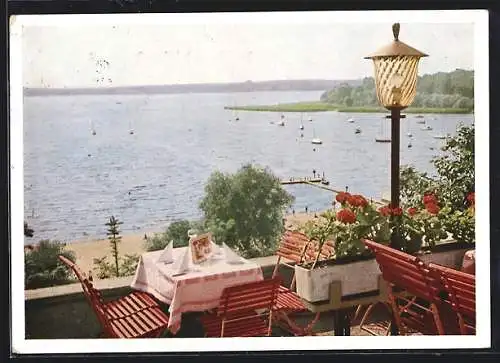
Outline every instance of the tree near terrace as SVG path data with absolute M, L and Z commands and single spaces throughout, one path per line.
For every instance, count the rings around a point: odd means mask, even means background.
M 233 175 L 216 171 L 210 177 L 205 187 L 205 196 L 201 202 L 200 207 L 204 214 L 205 226 L 213 235 L 217 242 L 224 242 L 229 246 L 235 249 L 242 255 L 248 258 L 267 255 L 274 251 L 277 241 L 283 230 L 283 215 L 284 209 L 292 204 L 294 197 L 283 189 L 279 179 L 272 174 L 270 170 L 261 168 L 249 164 L 244 166 Z

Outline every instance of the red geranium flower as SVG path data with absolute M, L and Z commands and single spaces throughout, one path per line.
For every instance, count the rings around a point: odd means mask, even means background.
M 475 192 L 472 192 L 467 195 L 467 200 L 471 205 L 475 205 Z
M 437 203 L 437 199 L 435 195 L 431 194 L 426 194 L 428 195 L 424 195 L 423 200 L 424 205 L 431 204 L 435 204 Z
M 439 206 L 437 204 L 433 203 L 430 203 L 426 205 L 426 209 L 429 213 L 433 214 L 437 214 L 440 210 Z
M 351 206 L 356 207 L 364 207 L 368 205 L 368 203 L 366 199 L 361 195 L 349 195 L 347 199 L 348 202 Z
M 410 216 L 412 216 L 416 214 L 417 213 L 417 209 L 413 207 L 410 208 L 409 207 L 407 211 Z
M 353 212 L 348 209 L 342 209 L 336 214 L 337 220 L 338 220 L 344 223 L 348 223 L 348 224 L 356 222 L 356 216 Z
M 396 207 L 391 210 L 392 215 L 397 216 L 401 216 L 403 213 L 403 211 L 401 207 Z
M 341 192 L 337 194 L 336 199 L 338 203 L 344 204 L 348 199 L 351 196 L 350 193 L 345 192 Z
M 391 208 L 388 206 L 383 206 L 378 209 L 379 213 L 380 213 L 384 216 L 389 216 L 391 213 Z

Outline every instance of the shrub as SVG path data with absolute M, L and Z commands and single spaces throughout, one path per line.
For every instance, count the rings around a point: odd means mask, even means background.
M 152 237 L 147 237 L 145 244 L 145 249 L 148 251 L 154 251 L 163 249 L 172 240 L 174 247 L 182 247 L 187 246 L 189 242 L 188 231 L 193 230 L 199 233 L 203 232 L 203 222 L 201 221 L 178 220 L 171 223 L 163 233 L 157 233 Z
M 205 187 L 205 195 L 201 202 L 200 207 L 204 214 L 205 226 L 214 236 L 217 242 L 224 242 L 229 246 L 237 250 L 242 255 L 247 258 L 269 255 L 274 251 L 279 237 L 283 230 L 283 211 L 291 205 L 294 199 L 282 186 L 280 180 L 267 169 L 260 168 L 249 164 L 244 166 L 234 174 L 228 174 L 217 171 L 211 175 Z
M 93 261 L 95 266 L 94 269 L 97 273 L 97 277 L 100 279 L 132 275 L 135 271 L 140 257 L 136 254 L 130 255 L 126 255 L 122 258 L 119 254 L 118 245 L 121 240 L 119 225 L 123 223 L 121 222 L 112 215 L 106 225 L 108 228 L 107 234 L 110 242 L 111 254 L 113 259 L 112 263 L 107 261 L 107 256 L 100 258 L 94 258 Z
M 43 240 L 31 250 L 25 250 L 25 289 L 32 289 L 53 286 L 73 282 L 74 280 L 71 271 L 59 260 L 58 256 L 62 255 L 75 262 L 75 255 L 73 251 L 64 250 L 65 244 L 58 241 Z

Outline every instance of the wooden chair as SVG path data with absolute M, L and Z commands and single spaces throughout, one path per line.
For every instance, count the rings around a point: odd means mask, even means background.
M 311 321 L 305 326 L 298 325 L 294 320 L 294 315 L 305 313 L 309 313 L 309 311 L 295 291 L 295 285 L 296 283 L 294 265 L 303 262 L 313 262 L 317 255 L 318 249 L 318 245 L 307 238 L 304 234 L 294 231 L 286 231 L 281 240 L 276 253 L 278 257 L 273 273 L 273 277 L 278 276 L 280 266 L 293 269 L 292 278 L 289 287 L 281 285 L 279 291 L 276 303 L 274 307 L 275 312 L 274 320 L 281 328 L 297 336 L 310 335 L 314 326 L 319 319 L 321 313 L 316 313 Z M 331 243 L 325 243 L 320 254 L 320 259 L 327 257 L 332 247 Z
M 476 310 L 475 279 L 474 275 L 455 270 L 447 267 L 431 263 L 428 267 L 431 273 L 435 278 L 440 280 L 445 291 L 449 302 L 458 319 L 459 331 L 461 335 L 475 335 L 476 331 Z
M 429 284 L 429 271 L 421 260 L 416 257 L 372 241 L 364 240 L 364 242 L 374 253 L 384 279 L 388 284 L 388 298 L 395 322 L 399 330 L 400 334 L 407 334 L 413 331 L 419 332 L 426 335 L 443 335 L 445 332 L 440 317 L 433 290 Z
M 118 338 L 134 338 L 157 337 L 161 335 L 167 327 L 168 323 L 168 317 L 160 308 L 156 301 L 146 293 L 135 291 L 128 295 L 113 301 L 104 302 L 101 292 L 94 287 L 92 282 L 92 278 L 85 275 L 75 263 L 63 256 L 59 256 L 59 259 L 66 265 L 71 268 L 81 283 L 85 295 L 89 303 L 97 316 L 103 330 L 101 337 Z
M 273 307 L 276 301 L 281 280 L 279 277 L 270 279 L 231 286 L 224 289 L 216 312 L 202 316 L 200 320 L 205 330 L 205 337 L 236 337 L 267 336 L 271 335 Z

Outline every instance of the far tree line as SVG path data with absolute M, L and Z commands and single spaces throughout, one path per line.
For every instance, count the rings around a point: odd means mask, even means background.
M 419 76 L 417 83 L 417 94 L 412 104 L 412 107 L 438 108 L 450 108 L 473 109 L 474 105 L 474 71 L 459 69 L 452 72 L 441 72 L 433 74 Z M 352 86 L 346 83 L 328 91 L 324 92 L 321 96 L 321 101 L 331 103 L 336 105 L 349 107 L 354 106 L 358 107 L 363 106 L 379 106 L 376 94 L 374 77 L 365 77 L 359 86 Z

